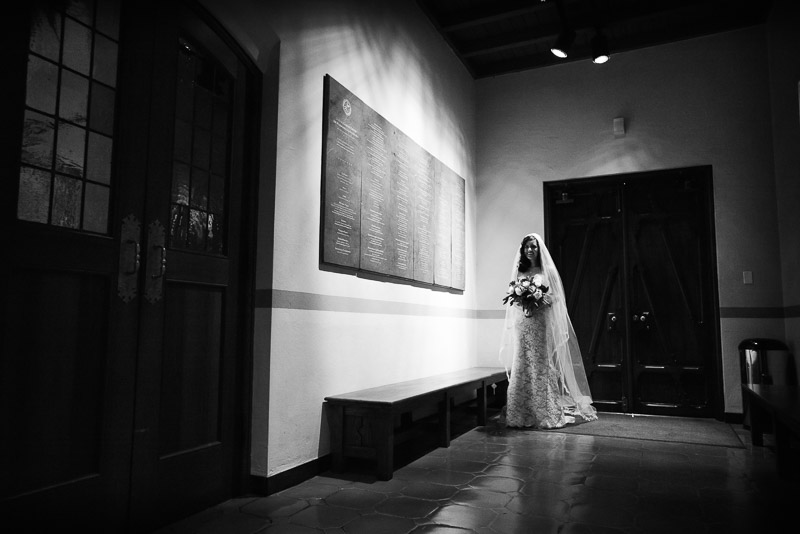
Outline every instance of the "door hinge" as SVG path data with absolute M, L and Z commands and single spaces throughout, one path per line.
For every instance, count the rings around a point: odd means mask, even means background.
M 147 251 L 147 263 L 145 277 L 145 299 L 151 303 L 155 303 L 161 299 L 163 292 L 163 284 L 166 271 L 166 249 L 165 230 L 162 224 L 156 219 L 148 226 Z
M 126 304 L 135 298 L 138 290 L 138 279 L 141 256 L 141 224 L 132 213 L 123 219 L 120 231 L 119 263 L 118 268 L 118 295 Z

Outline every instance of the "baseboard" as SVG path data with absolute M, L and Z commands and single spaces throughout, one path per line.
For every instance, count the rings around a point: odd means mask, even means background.
M 297 485 L 322 473 L 329 470 L 331 462 L 330 455 L 324 456 L 295 467 L 270 477 L 266 477 L 255 475 L 250 475 L 250 491 L 254 494 L 264 496 L 270 495 Z

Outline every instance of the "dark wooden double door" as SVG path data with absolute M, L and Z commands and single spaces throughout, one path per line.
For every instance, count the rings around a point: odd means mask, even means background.
M 545 184 L 545 197 L 548 245 L 564 281 L 571 318 L 579 340 L 595 406 L 601 411 L 722 418 L 721 385 L 714 243 L 711 167 L 699 167 L 602 177 Z
M 102 1 L 33 3 L 38 7 L 6 24 L 4 47 L 10 96 L 0 104 L 5 142 L 0 149 L 3 229 L 1 360 L 0 512 L 5 524 L 21 524 L 29 531 L 78 527 L 80 531 L 147 531 L 229 498 L 243 479 L 242 360 L 247 257 L 243 229 L 249 209 L 247 131 L 251 69 L 212 21 L 195 8 L 176 2 L 112 2 Z

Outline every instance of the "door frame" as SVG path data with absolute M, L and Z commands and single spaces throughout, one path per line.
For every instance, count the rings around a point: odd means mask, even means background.
M 716 420 L 724 420 L 724 387 L 721 342 L 717 249 L 714 210 L 713 170 L 711 164 L 697 166 L 673 168 L 575 178 L 543 182 L 543 205 L 545 240 L 548 247 L 552 245 L 550 238 L 553 218 L 550 206 L 555 197 L 556 193 L 572 187 L 578 188 L 587 184 L 617 186 L 626 182 L 659 178 L 670 175 L 691 172 L 698 185 L 703 188 L 707 201 L 703 218 L 709 232 L 707 248 L 704 252 L 709 255 L 712 301 L 711 319 L 713 323 L 711 332 L 714 342 L 713 355 L 714 369 L 710 372 L 716 382 L 715 391 L 711 399 L 711 410 Z M 623 255 L 623 269 L 627 274 L 628 264 L 627 255 Z M 629 288 L 625 286 L 625 306 L 629 305 L 627 295 Z M 629 341 L 626 341 L 626 351 L 630 352 Z M 630 374 L 630 368 L 625 371 Z
M 237 375 L 234 381 L 237 393 L 236 398 L 234 432 L 241 441 L 238 445 L 232 468 L 233 495 L 240 495 L 250 491 L 250 459 L 252 424 L 252 391 L 254 356 L 257 250 L 258 239 L 260 155 L 263 105 L 263 78 L 265 74 L 245 49 L 214 15 L 196 0 L 188 0 L 187 4 L 235 53 L 247 68 L 246 92 L 247 98 L 245 105 L 247 112 L 243 135 L 249 148 L 242 162 L 243 170 L 240 242 L 240 297 L 239 324 L 236 330 L 239 357 L 237 361 Z

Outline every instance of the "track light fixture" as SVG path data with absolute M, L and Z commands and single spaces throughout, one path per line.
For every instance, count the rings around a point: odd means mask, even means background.
M 563 0 L 555 0 L 556 7 L 561 24 L 562 30 L 551 48 L 551 52 L 556 56 L 560 58 L 566 58 L 577 34 L 570 26 L 567 20 L 566 14 L 564 9 Z
M 560 58 L 566 58 L 570 48 L 575 39 L 576 33 L 572 28 L 564 27 L 551 48 L 551 52 L 556 56 Z
M 593 62 L 596 64 L 601 64 L 606 62 L 610 57 L 610 51 L 607 37 L 598 28 L 596 35 L 591 40 Z

